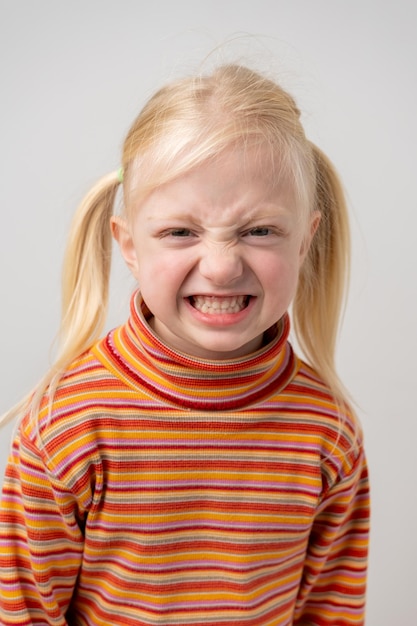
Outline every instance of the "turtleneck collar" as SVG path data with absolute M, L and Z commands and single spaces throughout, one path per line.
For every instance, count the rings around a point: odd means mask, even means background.
M 138 292 L 131 299 L 131 316 L 126 324 L 112 331 L 93 349 L 101 362 L 120 379 L 133 388 L 145 388 L 150 395 L 180 407 L 205 411 L 240 409 L 260 402 L 269 396 L 282 390 L 294 376 L 297 366 L 293 351 L 287 340 L 290 326 L 288 313 L 266 334 L 266 345 L 252 354 L 232 359 L 212 361 L 193 357 L 173 350 L 163 343 L 154 333 L 147 322 L 151 315 Z

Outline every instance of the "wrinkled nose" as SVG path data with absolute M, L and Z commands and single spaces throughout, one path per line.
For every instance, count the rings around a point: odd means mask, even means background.
M 232 283 L 242 275 L 243 269 L 242 259 L 235 248 L 227 248 L 223 246 L 213 246 L 206 250 L 200 261 L 200 273 L 207 279 L 215 285 L 222 286 Z

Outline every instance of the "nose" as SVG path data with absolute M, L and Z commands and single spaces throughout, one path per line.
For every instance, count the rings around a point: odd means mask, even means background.
M 219 245 L 215 245 L 207 248 L 200 260 L 199 268 L 201 274 L 212 283 L 219 286 L 224 286 L 232 283 L 242 275 L 243 271 L 243 262 L 236 248 Z

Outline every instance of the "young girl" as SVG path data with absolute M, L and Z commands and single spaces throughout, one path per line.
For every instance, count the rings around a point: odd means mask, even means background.
M 124 143 L 122 169 L 103 178 L 81 204 L 74 221 L 65 262 L 61 351 L 55 364 L 30 399 L 11 414 L 22 414 L 6 471 L 0 520 L 0 620 L 3 625 L 249 625 L 363 625 L 368 525 L 368 482 L 360 429 L 335 373 L 333 355 L 347 269 L 349 239 L 346 209 L 339 181 L 326 156 L 305 137 L 294 100 L 273 82 L 242 66 L 223 66 L 210 75 L 178 81 L 155 93 L 134 123 Z M 112 233 L 141 290 L 133 294 L 129 321 L 100 340 L 107 305 Z M 288 340 L 291 304 L 293 325 L 309 365 L 295 354 Z M 123 214 L 113 215 L 114 195 L 123 184 Z

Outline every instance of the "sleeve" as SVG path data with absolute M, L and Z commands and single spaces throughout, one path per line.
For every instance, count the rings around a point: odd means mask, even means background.
M 3 626 L 16 625 L 23 626 L 35 624 L 63 626 L 67 623 L 65 616 L 73 593 L 83 554 L 82 514 L 77 498 L 73 492 L 47 468 L 47 461 L 34 442 L 21 434 L 17 434 L 6 470 L 0 513 L 0 622 Z
M 314 522 L 307 551 L 302 580 L 298 596 L 294 622 L 294 626 L 360 626 L 364 624 L 365 600 L 370 511 L 369 500 L 369 486 L 367 466 L 364 454 L 362 450 L 349 474 L 336 482 L 328 491 L 321 503 Z

